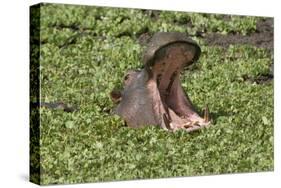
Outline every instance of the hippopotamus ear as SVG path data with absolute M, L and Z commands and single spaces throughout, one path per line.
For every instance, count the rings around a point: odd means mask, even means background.
M 111 91 L 110 95 L 111 99 L 114 103 L 119 103 L 121 101 L 122 97 L 122 92 L 120 90 L 116 90 L 116 89 L 112 91 Z

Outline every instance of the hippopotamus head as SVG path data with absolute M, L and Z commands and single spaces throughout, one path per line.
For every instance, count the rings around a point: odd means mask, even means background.
M 205 108 L 204 117 L 200 117 L 188 96 L 184 91 L 180 83 L 180 74 L 184 67 L 188 66 L 195 62 L 199 58 L 201 51 L 198 45 L 184 34 L 175 32 L 162 32 L 160 33 L 156 33 L 151 39 L 144 53 L 143 59 L 144 67 L 142 70 L 130 70 L 125 74 L 124 81 L 124 88 L 121 92 L 115 90 L 111 92 L 111 98 L 118 104 L 113 113 L 115 113 L 123 118 L 129 127 L 140 127 L 150 125 L 160 126 L 165 129 L 170 130 L 184 129 L 190 132 L 208 126 L 210 123 L 208 108 Z

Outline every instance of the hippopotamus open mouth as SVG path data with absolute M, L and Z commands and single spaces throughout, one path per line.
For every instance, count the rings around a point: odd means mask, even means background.
M 157 125 L 169 130 L 185 129 L 189 132 L 208 126 L 210 123 L 208 108 L 205 108 L 203 118 L 199 116 L 189 98 L 184 92 L 180 82 L 180 73 L 185 67 L 190 65 L 198 59 L 201 51 L 197 44 L 182 33 L 166 33 L 157 33 L 152 37 L 144 54 L 144 69 L 137 71 L 128 71 L 124 79 L 124 87 L 123 91 L 112 91 L 111 96 L 112 100 L 118 103 L 118 104 L 114 112 L 123 118 L 129 127 L 141 127 L 147 125 Z

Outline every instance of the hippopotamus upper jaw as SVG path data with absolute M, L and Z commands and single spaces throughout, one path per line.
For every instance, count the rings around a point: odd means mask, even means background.
M 144 60 L 145 68 L 140 71 L 129 71 L 125 77 L 124 82 L 124 89 L 119 96 L 119 103 L 114 112 L 122 117 L 130 127 L 141 127 L 147 125 L 158 125 L 165 129 L 173 130 L 182 129 L 189 131 L 193 131 L 209 125 L 210 121 L 208 108 L 206 107 L 203 119 L 199 116 L 189 98 L 185 93 L 180 83 L 180 74 L 184 67 L 192 64 L 200 56 L 200 49 L 198 45 L 182 34 L 178 33 L 159 33 L 154 35 L 145 53 Z

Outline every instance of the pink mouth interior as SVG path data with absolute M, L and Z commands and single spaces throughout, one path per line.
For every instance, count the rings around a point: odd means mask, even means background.
M 152 68 L 153 76 L 153 81 L 156 82 L 163 107 L 166 114 L 164 118 L 168 120 L 167 122 L 172 129 L 185 128 L 191 128 L 195 126 L 204 126 L 210 122 L 207 122 L 196 113 L 194 108 L 188 97 L 183 90 L 180 84 L 180 73 L 183 68 L 191 64 L 196 50 L 194 46 L 183 43 L 175 43 L 170 45 L 159 50 L 156 54 L 155 58 L 155 62 Z

